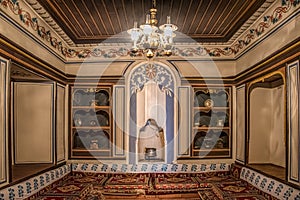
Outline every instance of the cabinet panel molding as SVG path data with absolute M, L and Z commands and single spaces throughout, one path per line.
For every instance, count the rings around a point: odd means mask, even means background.
M 189 87 L 183 87 L 183 86 L 178 88 L 178 93 L 179 109 L 179 113 L 178 128 L 179 126 L 178 133 L 178 138 L 177 147 L 178 151 L 177 156 L 180 157 L 189 157 L 190 155 L 191 134 L 191 112 L 190 114 L 191 106 L 190 104 L 191 100 L 190 98 L 191 94 L 191 88 Z
M 124 156 L 125 154 L 124 149 L 125 151 L 125 138 L 124 134 L 125 128 L 125 87 L 123 86 L 115 86 L 114 89 L 114 137 L 114 155 L 117 156 Z

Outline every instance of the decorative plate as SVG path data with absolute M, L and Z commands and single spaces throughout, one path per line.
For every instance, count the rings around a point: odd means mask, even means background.
M 206 101 L 205 99 L 204 106 L 208 108 L 212 108 L 214 105 L 214 103 L 212 99 L 207 99 Z

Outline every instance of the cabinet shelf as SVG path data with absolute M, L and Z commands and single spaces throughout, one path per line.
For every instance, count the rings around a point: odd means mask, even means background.
M 72 129 L 88 130 L 97 130 L 102 129 L 100 130 L 110 129 L 110 127 L 108 126 L 92 126 L 94 127 L 86 126 L 72 126 Z
M 72 152 L 110 152 L 110 149 L 73 149 Z
M 194 110 L 199 110 L 208 111 L 212 110 L 212 111 L 216 110 L 217 111 L 222 110 L 220 111 L 224 110 L 228 110 L 230 108 L 228 107 L 194 107 Z
M 89 109 L 87 110 L 92 109 L 97 110 L 104 109 L 108 109 L 111 107 L 109 106 L 74 106 L 71 108 L 76 109 Z
M 194 126 L 193 129 L 196 130 L 228 130 L 231 128 L 229 127 L 202 127 Z
M 208 152 L 212 151 L 213 152 L 228 151 L 231 149 L 227 148 L 221 148 L 219 149 L 193 149 L 194 152 Z

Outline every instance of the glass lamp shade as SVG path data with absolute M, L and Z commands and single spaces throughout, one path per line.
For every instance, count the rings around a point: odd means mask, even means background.
M 146 35 L 150 35 L 151 34 L 153 30 L 151 25 L 149 24 L 144 24 L 146 25 L 142 25 L 141 28 L 144 34 Z
M 131 40 L 133 41 L 136 41 L 140 38 L 141 34 L 141 30 L 138 28 L 133 28 L 127 31 L 131 36 Z

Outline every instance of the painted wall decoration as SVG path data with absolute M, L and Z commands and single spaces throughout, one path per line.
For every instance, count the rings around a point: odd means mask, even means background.
M 72 58 L 83 59 L 91 57 L 108 58 L 116 58 L 130 55 L 129 48 L 124 47 L 107 49 L 101 48 L 92 48 L 88 49 L 72 48 L 66 45 L 51 33 L 51 31 L 45 27 L 40 25 L 37 16 L 31 16 L 30 13 L 21 7 L 18 0 L 0 0 L 0 9 L 10 10 L 12 14 L 19 16 L 20 21 L 25 27 L 33 29 L 37 33 L 41 40 L 52 46 L 57 50 L 67 59 Z M 240 52 L 262 36 L 262 34 L 266 33 L 271 26 L 272 25 L 278 24 L 286 13 L 292 9 L 297 9 L 300 4 L 300 0 L 282 0 L 281 5 L 275 8 L 272 13 L 263 17 L 261 22 L 255 27 L 250 28 L 247 34 L 239 39 L 233 44 L 229 46 L 212 48 L 207 47 L 185 48 L 174 47 L 175 55 L 184 57 L 203 56 L 217 57 L 226 56 L 233 56 Z
M 147 63 L 143 65 L 134 70 L 131 77 L 130 84 L 131 93 L 135 93 L 138 91 L 142 90 L 143 86 L 149 81 L 151 80 L 155 82 L 160 87 L 161 91 L 166 92 L 167 95 L 172 96 L 174 84 L 173 81 L 172 76 L 168 70 L 160 65 L 152 63 Z

